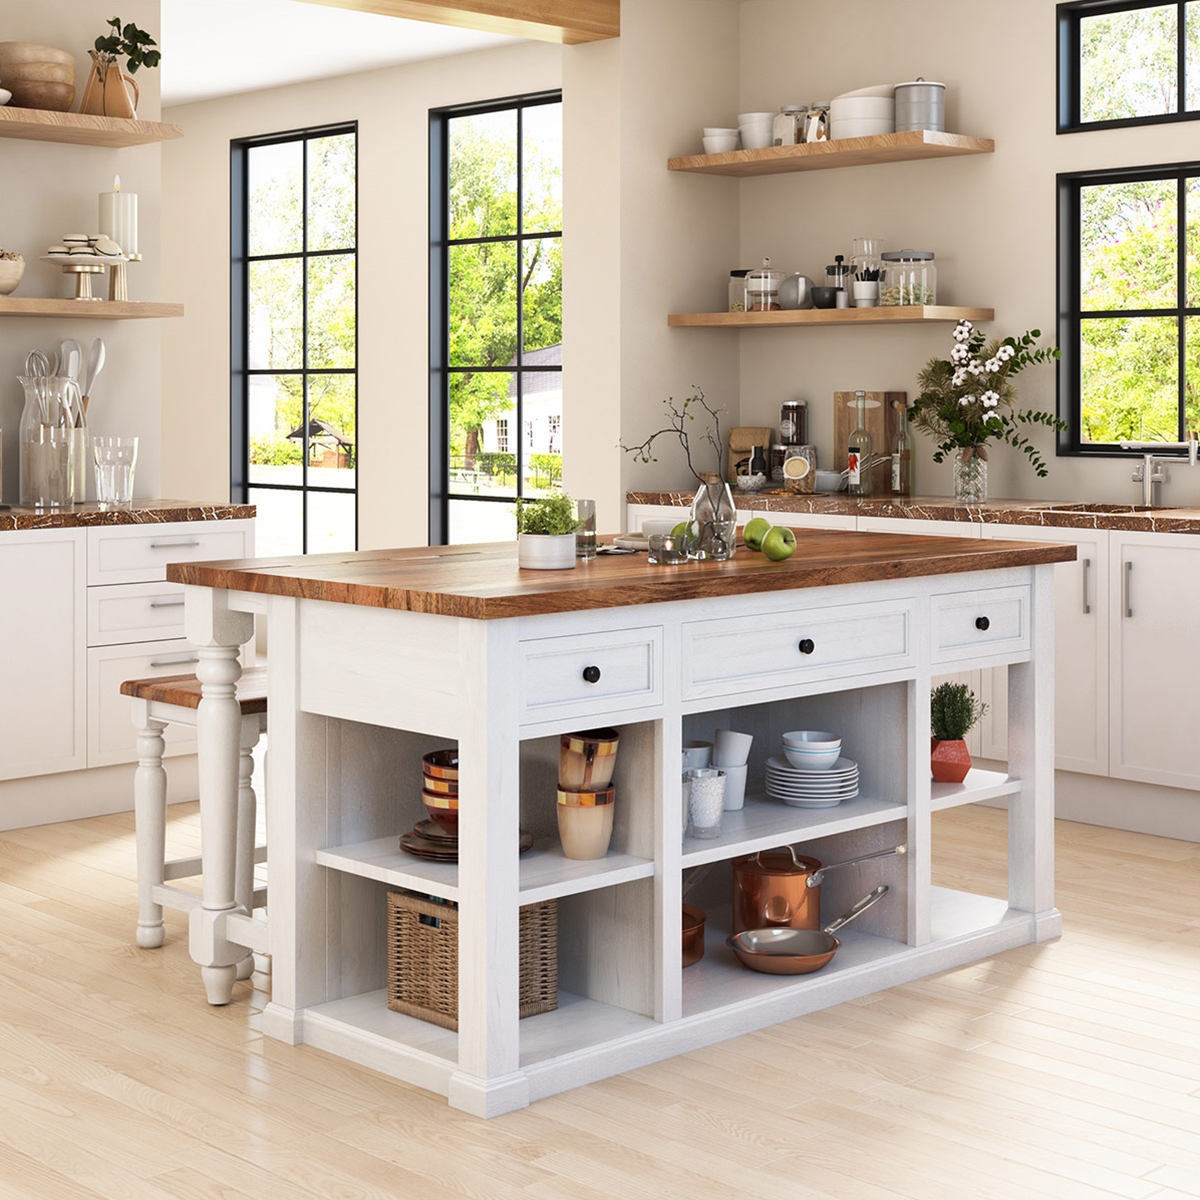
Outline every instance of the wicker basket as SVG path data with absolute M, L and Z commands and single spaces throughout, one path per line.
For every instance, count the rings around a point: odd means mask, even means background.
M 439 903 L 405 891 L 388 891 L 388 1008 L 456 1031 L 458 1027 L 458 934 L 457 905 Z M 519 915 L 519 1016 L 523 1018 L 557 1009 L 557 904 L 553 899 L 521 907 Z

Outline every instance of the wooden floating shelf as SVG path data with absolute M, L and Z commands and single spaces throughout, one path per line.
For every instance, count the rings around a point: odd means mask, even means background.
M 904 132 L 799 145 L 733 151 L 719 154 L 679 157 L 668 159 L 668 169 L 739 178 L 956 156 L 994 153 L 993 139 L 930 131 Z
M 848 325 L 918 324 L 925 322 L 993 321 L 994 308 L 954 306 L 881 306 L 867 308 L 788 310 L 760 312 L 729 312 L 669 314 L 668 326 L 750 329 L 761 328 Z
M 179 125 L 85 114 L 0 106 L 0 137 L 5 138 L 116 148 L 155 143 L 183 137 L 183 129 Z
M 0 316 L 18 316 L 111 320 L 182 317 L 185 307 L 180 303 L 32 298 L 20 298 L 0 296 Z

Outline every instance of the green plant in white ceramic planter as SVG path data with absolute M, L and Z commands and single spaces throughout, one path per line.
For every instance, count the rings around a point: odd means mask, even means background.
M 518 538 L 518 566 L 529 569 L 565 569 L 574 567 L 576 560 L 575 533 L 578 527 L 575 504 L 566 492 L 556 492 L 534 500 L 517 499 L 515 508 Z

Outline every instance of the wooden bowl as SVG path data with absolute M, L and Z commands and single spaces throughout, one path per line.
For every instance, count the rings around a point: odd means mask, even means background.
M 56 111 L 69 111 L 75 100 L 75 59 L 68 52 L 40 44 L 17 42 L 0 42 L 0 80 L 11 94 L 10 106 Z
M 12 260 L 0 259 L 0 295 L 9 295 L 14 291 L 22 279 L 25 268 L 25 263 L 24 259 Z
M 450 832 L 457 833 L 458 829 L 458 798 L 454 797 L 432 793 L 422 790 L 422 800 L 425 808 L 430 818 L 440 826 Z
M 458 782 L 458 751 L 456 747 L 431 751 L 424 755 L 422 761 L 423 773 L 426 777 Z

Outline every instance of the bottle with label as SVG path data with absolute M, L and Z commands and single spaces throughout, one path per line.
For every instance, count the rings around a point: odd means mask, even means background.
M 767 466 L 762 446 L 753 446 L 752 451 L 748 474 L 752 476 L 767 474 Z
M 912 453 L 912 442 L 908 427 L 907 416 L 907 407 L 904 401 L 893 401 L 893 406 L 898 415 L 898 430 L 892 447 L 891 464 L 891 491 L 894 496 L 909 497 L 912 493 L 911 469 Z
M 866 426 L 866 391 L 860 390 L 855 392 L 856 425 L 848 437 L 848 490 L 851 495 L 864 496 L 870 494 L 870 481 L 871 473 L 869 463 L 872 453 L 872 437 Z

